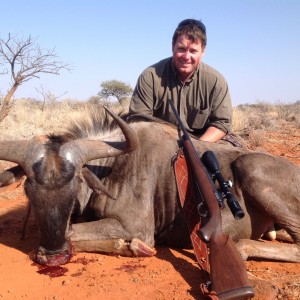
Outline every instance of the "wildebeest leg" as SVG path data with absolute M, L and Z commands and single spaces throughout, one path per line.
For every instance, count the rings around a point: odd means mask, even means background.
M 71 236 L 71 240 L 77 252 L 101 252 L 117 254 L 125 256 L 153 256 L 156 252 L 154 248 L 152 248 L 142 241 L 126 231 L 120 223 L 114 219 L 105 219 L 97 221 L 77 224 L 72 225 L 73 232 Z
M 140 240 L 135 238 L 128 242 L 122 239 L 97 240 L 85 240 L 73 241 L 73 245 L 76 252 L 101 252 L 117 254 L 124 256 L 130 256 L 147 257 L 152 256 L 157 252 L 153 249 Z
M 247 210 L 251 218 L 252 239 L 256 239 L 266 232 L 271 225 L 284 230 L 289 234 L 292 239 L 294 244 L 265 243 L 252 241 L 240 242 L 243 253 L 249 252 L 249 257 L 258 257 L 268 259 L 273 259 L 287 261 L 295 261 L 300 262 L 300 221 L 299 217 L 300 213 L 300 174 L 299 170 L 296 166 L 277 157 L 267 156 L 260 153 L 242 155 L 234 164 L 233 169 L 236 175 L 237 180 L 237 186 L 241 189 L 246 205 Z M 246 170 L 252 170 L 250 173 Z M 261 249 L 262 253 L 258 253 Z
M 249 258 L 267 258 L 271 260 L 281 261 L 296 262 L 300 262 L 300 245 L 294 244 L 281 243 L 277 243 L 265 241 L 258 241 L 242 239 L 237 243 L 237 247 L 243 259 L 246 260 Z

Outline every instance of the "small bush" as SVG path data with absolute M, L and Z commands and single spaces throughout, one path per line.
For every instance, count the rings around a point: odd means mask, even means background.
M 254 130 L 250 132 L 248 141 L 250 148 L 255 149 L 257 147 L 263 146 L 263 145 L 265 142 L 266 141 L 265 132 L 264 130 Z

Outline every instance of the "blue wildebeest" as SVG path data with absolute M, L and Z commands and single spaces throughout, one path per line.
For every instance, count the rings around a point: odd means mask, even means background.
M 109 123 L 107 115 L 102 122 L 95 117 L 73 126 L 65 135 L 40 137 L 29 141 L 0 141 L 0 159 L 17 163 L 17 166 L 3 172 L 0 176 L 0 185 L 6 185 L 26 174 L 25 191 L 36 218 L 40 234 L 40 242 L 34 259 L 39 263 L 51 265 L 67 263 L 72 255 L 72 243 L 77 251 L 108 252 L 131 256 L 150 256 L 154 254 L 155 243 L 161 243 L 172 246 L 186 247 L 190 242 L 182 211 L 178 203 L 172 160 L 178 150 L 178 134 L 175 127 L 157 122 L 136 121 L 129 124 L 116 115 L 112 114 L 114 121 Z M 219 161 L 221 171 L 225 178 L 234 180 L 233 191 L 247 215 L 241 220 L 235 221 L 228 209 L 222 210 L 222 229 L 236 241 L 243 258 L 253 257 L 300 262 L 300 168 L 284 159 L 266 154 L 225 145 L 194 140 L 194 144 L 200 154 L 209 149 L 214 151 Z M 289 235 L 293 243 L 266 243 L 256 240 L 266 233 L 274 237 L 274 228 L 280 229 Z M 88 221 L 74 222 L 74 215 L 88 218 Z

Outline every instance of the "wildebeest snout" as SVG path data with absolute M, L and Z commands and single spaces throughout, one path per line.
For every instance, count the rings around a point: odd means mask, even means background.
M 66 241 L 62 248 L 54 251 L 48 250 L 41 246 L 39 246 L 36 253 L 33 257 L 33 260 L 37 263 L 42 265 L 55 266 L 65 264 L 69 262 L 73 255 L 73 249 L 72 245 L 70 241 Z

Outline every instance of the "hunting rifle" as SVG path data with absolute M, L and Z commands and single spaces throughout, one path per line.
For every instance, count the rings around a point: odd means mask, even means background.
M 220 300 L 243 299 L 249 299 L 254 297 L 254 291 L 248 278 L 246 268 L 242 259 L 234 243 L 230 237 L 222 232 L 221 213 L 216 192 L 216 188 L 202 161 L 199 157 L 172 101 L 168 101 L 172 109 L 182 132 L 181 141 L 184 153 L 194 179 L 198 186 L 200 195 L 206 204 L 209 215 L 209 220 L 198 232 L 199 237 L 205 242 L 208 243 L 209 251 L 210 275 L 211 283 L 211 290 L 215 292 Z

